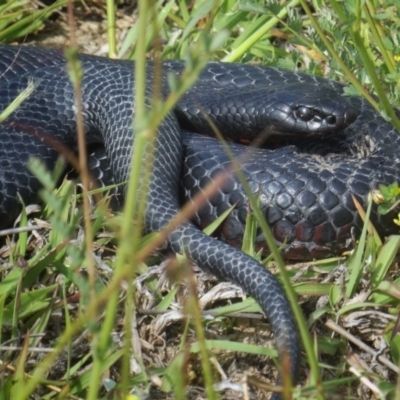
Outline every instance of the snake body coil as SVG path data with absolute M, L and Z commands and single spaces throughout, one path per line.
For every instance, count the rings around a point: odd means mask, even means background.
M 246 150 L 240 144 L 231 144 L 234 155 L 249 151 L 241 166 L 255 193 L 260 192 L 260 203 L 278 241 L 287 241 L 286 253 L 308 257 L 332 250 L 332 245 L 337 239 L 348 238 L 350 227 L 360 225 L 351 198 L 351 192 L 364 201 L 369 190 L 379 183 L 390 183 L 399 176 L 399 160 L 392 153 L 399 148 L 397 133 L 359 97 L 342 97 L 343 87 L 335 82 L 272 68 L 267 69 L 219 63 L 209 63 L 195 86 L 180 100 L 174 112 L 161 123 L 156 142 L 155 159 L 145 218 L 146 231 L 157 231 L 167 224 L 179 210 L 181 196 L 190 199 L 228 165 L 229 161 L 221 146 L 214 138 L 188 134 L 182 127 L 196 132 L 211 133 L 204 111 L 222 132 L 236 140 L 253 140 L 260 131 L 266 131 L 273 137 L 271 148 Z M 0 125 L 0 228 L 9 225 L 18 211 L 17 192 L 27 202 L 34 200 L 40 187 L 38 182 L 25 168 L 30 157 L 38 156 L 52 169 L 58 156 L 57 151 L 43 137 L 49 137 L 72 149 L 76 149 L 76 125 L 73 87 L 69 80 L 63 55 L 56 51 L 2 45 L 0 49 L 0 110 L 4 110 L 32 80 L 36 85 L 33 94 Z M 171 234 L 168 240 L 169 248 L 175 252 L 185 252 L 201 268 L 238 284 L 256 299 L 270 319 L 280 356 L 289 356 L 293 381 L 297 379 L 300 356 L 298 335 L 287 300 L 278 282 L 265 268 L 240 251 L 206 236 L 193 223 L 185 222 Z M 88 142 L 98 142 L 104 146 L 115 182 L 127 181 L 134 141 L 131 130 L 134 106 L 133 95 L 134 84 L 133 63 L 82 55 L 81 60 L 84 71 L 82 86 L 85 124 Z M 247 198 L 236 178 L 232 177 L 198 214 L 195 220 L 200 225 L 206 224 L 235 203 L 235 209 L 225 222 L 220 233 L 228 240 L 236 244 L 242 234 L 244 220 L 247 213 Z M 179 62 L 164 62 L 162 71 L 179 74 L 185 66 Z M 153 68 L 149 63 L 147 75 L 147 96 L 151 96 Z M 375 222 L 386 232 L 382 218 L 375 216 Z M 325 139 L 321 145 L 318 140 L 321 136 Z M 360 157 L 360 148 L 366 156 Z

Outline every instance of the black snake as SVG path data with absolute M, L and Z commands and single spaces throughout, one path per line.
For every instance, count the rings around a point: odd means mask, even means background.
M 213 134 L 202 112 L 209 116 L 223 133 L 234 139 L 252 141 L 261 130 L 270 134 L 270 148 L 249 150 L 241 166 L 254 192 L 259 194 L 260 203 L 278 241 L 287 243 L 285 255 L 308 258 L 335 251 L 349 235 L 351 226 L 361 226 L 349 193 L 365 201 L 368 191 L 379 183 L 390 183 L 399 176 L 399 163 L 395 150 L 399 148 L 397 132 L 362 99 L 357 97 L 343 97 L 343 88 L 340 84 L 312 76 L 275 69 L 209 62 L 193 88 L 182 97 L 173 113 L 162 122 L 157 139 L 154 165 L 145 220 L 146 231 L 157 231 L 167 224 L 178 211 L 182 201 L 190 199 L 228 165 L 229 161 L 222 147 L 214 138 L 190 134 L 182 129 Z M 0 110 L 4 110 L 33 79 L 36 86 L 33 94 L 0 125 L 0 228 L 9 225 L 20 209 L 16 197 L 18 192 L 26 202 L 34 200 L 40 185 L 25 168 L 30 156 L 38 156 L 51 168 L 58 156 L 57 151 L 44 140 L 43 136 L 50 136 L 72 149 L 76 147 L 76 125 L 73 87 L 69 80 L 63 55 L 57 51 L 0 45 Z M 168 241 L 170 249 L 175 252 L 184 252 L 203 269 L 238 284 L 256 299 L 270 319 L 280 356 L 289 356 L 293 381 L 297 379 L 300 357 L 299 339 L 288 302 L 277 280 L 263 267 L 250 257 L 226 244 L 206 236 L 192 223 L 186 222 L 171 234 Z M 113 178 L 118 182 L 126 182 L 130 164 L 133 142 L 131 127 L 133 115 L 133 62 L 80 55 L 84 71 L 82 83 L 85 125 L 88 141 L 101 143 L 105 148 Z M 229 242 L 239 242 L 248 208 L 247 198 L 236 178 L 232 176 L 198 213 L 195 220 L 202 227 L 235 203 L 235 209 L 223 224 L 220 234 Z M 184 67 L 182 62 L 163 63 L 163 72 L 180 73 Z M 390 231 L 383 218 L 374 214 L 374 221 L 384 234 Z M 147 76 L 147 96 L 151 95 L 153 67 L 149 62 Z M 231 149 L 236 156 L 244 151 L 240 144 L 231 144 Z

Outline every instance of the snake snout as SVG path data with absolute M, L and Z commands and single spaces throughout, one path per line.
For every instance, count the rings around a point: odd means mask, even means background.
M 357 111 L 349 105 L 343 97 L 343 102 L 335 108 L 330 110 L 330 111 L 321 116 L 321 127 L 318 128 L 322 131 L 331 132 L 335 132 L 343 130 L 350 126 L 357 118 Z
M 321 108 L 317 108 L 304 105 L 294 105 L 292 108 L 292 114 L 293 122 L 296 127 L 296 130 L 305 132 L 307 134 L 319 133 L 323 133 L 328 130 L 333 131 L 340 129 L 343 125 L 342 121 L 340 121 L 334 113 L 329 113 Z
M 346 128 L 357 119 L 357 112 L 348 104 L 344 103 L 339 106 L 333 107 L 332 106 L 328 107 L 322 105 L 318 107 L 305 105 L 294 105 L 292 108 L 292 117 L 296 126 L 306 133 L 319 133 L 336 132 Z

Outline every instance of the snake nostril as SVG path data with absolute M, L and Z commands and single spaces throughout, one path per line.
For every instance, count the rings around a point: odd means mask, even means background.
M 337 120 L 336 116 L 332 115 L 331 115 L 326 118 L 326 122 L 330 125 L 336 125 L 337 121 Z

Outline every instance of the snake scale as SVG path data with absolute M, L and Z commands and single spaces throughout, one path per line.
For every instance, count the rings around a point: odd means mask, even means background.
M 276 69 L 214 62 L 207 64 L 196 83 L 179 101 L 173 113 L 165 118 L 158 130 L 152 177 L 145 216 L 145 227 L 148 232 L 160 230 L 174 217 L 183 201 L 190 200 L 229 165 L 229 159 L 216 138 L 196 134 L 201 133 L 213 134 L 205 113 L 227 137 L 239 141 L 253 141 L 261 131 L 270 137 L 263 149 L 231 142 L 230 147 L 235 156 L 246 153 L 241 163 L 241 168 L 254 192 L 278 242 L 287 244 L 284 250 L 286 257 L 305 258 L 317 257 L 340 250 L 350 235 L 352 227 L 359 228 L 361 224 L 351 198 L 352 192 L 364 205 L 369 191 L 381 183 L 388 184 L 399 178 L 400 163 L 395 150 L 400 148 L 398 134 L 363 98 L 343 95 L 343 85 L 313 76 Z M 37 48 L 0 45 L 0 110 L 4 110 L 33 79 L 36 85 L 32 95 L 0 125 L 0 228 L 10 225 L 20 209 L 17 193 L 28 203 L 35 200 L 40 184 L 26 169 L 26 164 L 31 156 L 40 157 L 51 169 L 59 154 L 43 137 L 49 137 L 72 149 L 76 149 L 76 126 L 74 92 L 66 71 L 65 60 L 62 52 Z M 235 282 L 256 299 L 270 320 L 280 357 L 290 361 L 293 383 L 297 380 L 300 358 L 299 338 L 287 299 L 277 279 L 255 260 L 229 245 L 240 243 L 248 207 L 248 200 L 237 178 L 232 175 L 205 206 L 200 209 L 192 222 L 185 222 L 170 235 L 167 246 L 174 252 L 184 252 L 202 269 L 220 277 Z M 132 134 L 134 74 L 132 62 L 80 55 L 83 71 L 82 90 L 87 141 L 104 147 L 112 177 L 117 182 L 127 181 L 134 139 Z M 220 228 L 222 242 L 206 236 L 198 228 L 206 225 L 232 205 L 236 207 Z M 164 78 L 169 73 L 180 74 L 184 67 L 183 62 L 165 61 L 163 65 Z M 392 228 L 383 217 L 373 213 L 373 221 L 382 233 L 387 234 Z M 152 95 L 153 65 L 149 62 L 147 70 L 147 97 Z M 166 83 L 163 91 L 166 96 L 169 87 Z

